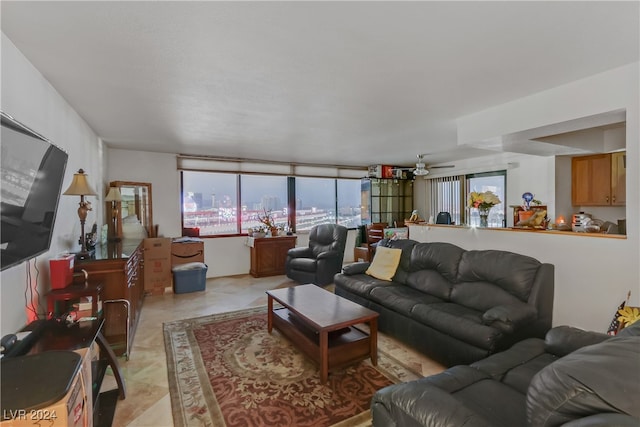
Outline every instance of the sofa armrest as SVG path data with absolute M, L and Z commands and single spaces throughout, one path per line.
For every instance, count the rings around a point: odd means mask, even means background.
M 558 326 L 548 331 L 545 338 L 545 350 L 548 352 L 560 357 L 564 356 L 583 347 L 599 343 L 611 337 L 605 334 L 591 331 L 586 331 L 578 328 L 567 326 Z
M 342 269 L 342 273 L 349 276 L 350 275 L 364 274 L 368 268 L 369 268 L 370 264 L 369 262 L 357 262 L 347 265 L 345 265 Z
M 495 306 L 488 310 L 483 315 L 483 323 L 487 325 L 491 325 L 496 327 L 504 332 L 511 333 L 537 318 L 537 310 L 531 305 L 521 303 L 519 304 L 512 304 Z
M 492 424 L 468 407 L 463 404 L 450 393 L 426 382 L 418 380 L 403 384 L 399 386 L 389 386 L 378 391 L 373 397 L 371 408 L 373 425 L 410 426 L 439 427 L 461 426 L 488 427 Z M 393 420 L 393 424 L 388 424 L 388 420 Z
M 640 420 L 634 417 L 625 414 L 613 413 L 602 413 L 593 415 L 570 421 L 562 425 L 562 427 L 609 427 L 613 426 L 622 427 L 636 427 L 640 424 Z
M 296 247 L 288 250 L 287 254 L 289 257 L 296 258 L 308 258 L 313 257 L 313 253 L 310 247 Z

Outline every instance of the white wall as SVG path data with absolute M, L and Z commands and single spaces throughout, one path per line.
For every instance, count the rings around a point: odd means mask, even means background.
M 613 239 L 579 236 L 550 235 L 546 233 L 497 231 L 477 229 L 463 229 L 436 227 L 411 227 L 410 237 L 419 241 L 442 241 L 454 243 L 466 249 L 502 249 L 533 256 L 541 261 L 553 263 L 556 267 L 555 288 L 554 325 L 567 324 L 594 330 L 606 330 L 616 308 L 631 289 L 630 305 L 640 306 L 640 225 L 638 220 L 627 222 L 627 239 Z M 504 135 L 584 117 L 621 109 L 626 110 L 627 190 L 626 212 L 638 218 L 640 210 L 640 153 L 639 62 L 622 67 L 461 118 L 458 122 L 460 144 L 483 141 Z M 526 188 L 531 188 L 538 198 L 552 206 L 556 189 L 556 163 L 548 160 L 526 164 L 519 162 L 519 172 L 508 172 L 508 203 L 519 204 L 520 200 L 513 200 Z M 608 208 L 605 215 L 602 209 L 592 209 L 602 216 L 612 213 L 616 218 L 622 215 L 621 208 Z M 501 156 L 496 154 L 496 166 L 503 163 Z M 563 203 L 562 210 L 569 209 Z
M 106 153 L 108 167 L 107 174 L 107 183 L 118 180 L 151 183 L 152 187 L 153 223 L 159 225 L 159 236 L 170 237 L 181 236 L 180 197 L 180 184 L 179 173 L 176 166 L 176 154 L 155 153 L 143 151 L 126 150 L 107 148 Z
M 69 155 L 63 186 L 63 191 L 70 185 L 73 173 L 82 167 L 89 175 L 89 181 L 98 193 L 102 187 L 103 166 L 102 143 L 86 123 L 22 54 L 2 32 L 1 45 L 1 109 L 5 112 L 65 150 Z M 48 260 L 60 253 L 67 251 L 77 251 L 79 247 L 77 241 L 80 235 L 80 223 L 76 212 L 78 207 L 79 197 L 61 196 L 55 222 L 50 251 L 38 257 L 29 263 L 32 276 L 31 285 L 36 285 L 41 296 L 48 292 Z M 25 288 L 30 285 L 27 280 L 26 262 L 1 272 L 0 297 L 0 335 L 14 332 L 24 326 L 27 320 L 25 312 Z M 103 210 L 99 208 L 101 202 L 96 198 L 90 197 L 94 210 L 89 212 L 86 223 L 88 229 L 96 222 L 101 227 Z M 41 303 L 47 306 L 42 297 Z M 40 273 L 37 277 L 36 266 Z

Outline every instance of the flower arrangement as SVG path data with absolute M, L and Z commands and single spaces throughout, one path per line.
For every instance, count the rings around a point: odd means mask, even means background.
M 275 219 L 273 215 L 271 210 L 267 211 L 268 210 L 264 209 L 264 214 L 262 215 L 258 214 L 256 215 L 256 219 L 261 223 L 268 229 L 272 229 L 277 227 L 275 223 Z
M 494 193 L 490 191 L 483 192 L 471 192 L 468 197 L 468 208 L 477 208 L 483 210 L 489 210 L 494 206 L 501 203 L 501 201 L 498 196 Z

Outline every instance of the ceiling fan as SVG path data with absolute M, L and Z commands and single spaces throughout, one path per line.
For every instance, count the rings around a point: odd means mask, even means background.
M 416 176 L 425 176 L 429 174 L 429 169 L 444 168 L 452 168 L 456 166 L 452 165 L 431 166 L 428 170 L 424 160 L 425 154 L 417 154 L 417 160 L 416 167 L 412 169 L 412 173 Z

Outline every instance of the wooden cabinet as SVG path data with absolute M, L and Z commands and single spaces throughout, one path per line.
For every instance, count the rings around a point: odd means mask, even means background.
M 626 153 L 618 152 L 576 157 L 572 158 L 572 206 L 597 206 L 626 205 L 626 170 L 625 165 Z
M 611 204 L 622 206 L 626 205 L 626 152 L 616 152 L 611 154 Z
M 413 209 L 413 180 L 391 179 L 365 178 L 361 183 L 362 222 L 366 224 L 375 223 L 385 223 L 391 226 L 403 226 L 404 220 L 409 218 Z
M 85 270 L 88 274 L 90 282 L 94 281 L 102 283 L 103 307 L 105 322 L 103 333 L 116 355 L 129 355 L 140 314 L 144 295 L 144 275 L 143 246 L 141 241 L 138 245 L 129 245 L 119 242 L 97 247 L 95 258 L 88 259 L 77 262 L 75 268 L 76 273 Z
M 254 277 L 261 277 L 285 274 L 285 264 L 288 250 L 295 247 L 296 240 L 296 236 L 281 236 L 277 237 L 251 238 L 250 244 L 251 250 L 251 263 L 250 274 Z

